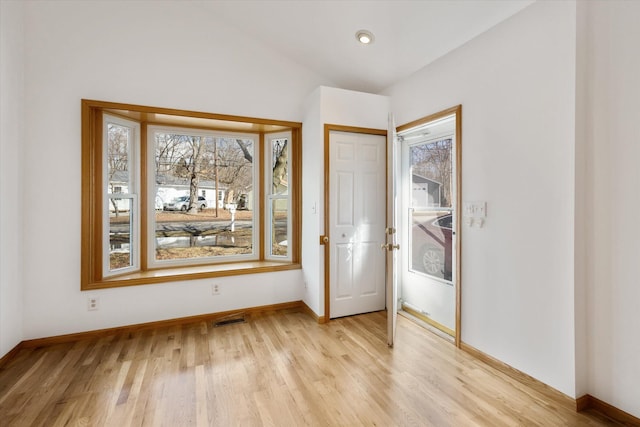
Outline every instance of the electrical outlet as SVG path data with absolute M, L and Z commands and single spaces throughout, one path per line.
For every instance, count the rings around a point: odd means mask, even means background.
M 90 311 L 95 311 L 99 309 L 99 298 L 95 297 L 89 297 L 88 300 L 88 305 L 87 309 Z
M 212 295 L 220 295 L 220 288 L 219 284 L 215 283 L 211 286 L 212 291 Z

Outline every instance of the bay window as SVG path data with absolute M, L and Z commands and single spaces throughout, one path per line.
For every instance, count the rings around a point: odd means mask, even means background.
M 82 100 L 82 289 L 91 289 L 300 268 L 300 123 L 240 117 L 94 101 Z

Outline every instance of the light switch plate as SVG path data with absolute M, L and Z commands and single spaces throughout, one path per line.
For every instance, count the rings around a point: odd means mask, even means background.
M 476 218 L 486 218 L 486 201 L 474 201 L 472 202 L 463 202 L 463 216 L 467 217 Z

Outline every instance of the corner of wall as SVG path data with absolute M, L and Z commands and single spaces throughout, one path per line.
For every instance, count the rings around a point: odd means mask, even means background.
M 302 141 L 303 168 L 302 173 L 302 215 L 303 219 L 302 230 L 302 269 L 304 284 L 304 291 L 303 302 L 317 314 L 321 314 L 323 303 L 322 297 L 323 293 L 324 279 L 319 267 L 321 253 L 317 238 L 321 232 L 321 224 L 320 210 L 322 205 L 321 194 L 321 180 L 317 178 L 322 174 L 323 169 L 322 154 L 321 104 L 322 87 L 318 87 L 307 97 L 304 103 Z
M 590 240 L 587 225 L 589 212 L 588 208 L 587 139 L 587 125 L 588 121 L 586 108 L 587 102 L 587 51 L 586 10 L 588 6 L 586 2 L 576 2 L 576 82 L 575 113 L 575 170 L 574 239 L 574 290 L 575 354 L 575 396 L 579 397 L 588 393 L 588 344 L 587 289 L 587 248 Z
M 22 341 L 23 333 L 22 242 L 23 222 L 21 213 L 23 198 L 21 188 L 23 169 L 24 107 L 24 17 L 25 7 L 23 2 L 9 2 L 1 1 L 0 6 L 0 94 L 0 195 L 0 264 L 0 358 Z
M 324 315 L 324 251 L 318 240 L 320 235 L 324 233 L 325 208 L 324 203 L 324 125 L 328 123 L 364 128 L 387 129 L 390 98 L 386 96 L 346 90 L 324 86 L 320 86 L 309 95 L 304 103 L 305 107 L 303 126 L 303 239 L 302 247 L 303 273 L 306 287 L 303 301 L 319 315 Z

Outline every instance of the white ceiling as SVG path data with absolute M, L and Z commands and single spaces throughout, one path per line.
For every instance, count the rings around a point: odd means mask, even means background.
M 306 67 L 342 88 L 376 93 L 412 74 L 443 55 L 461 45 L 534 2 L 535 0 L 375 0 L 366 1 L 344 0 L 217 0 L 202 3 L 213 13 L 212 17 L 234 27 L 255 40 Z M 361 28 L 374 32 L 375 42 L 367 46 L 359 45 L 354 34 Z

